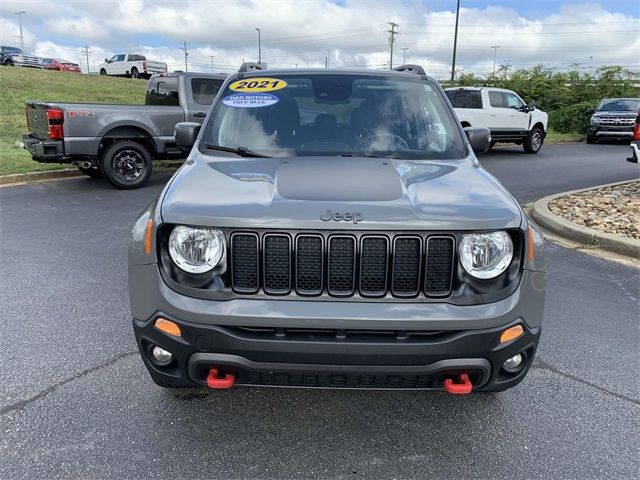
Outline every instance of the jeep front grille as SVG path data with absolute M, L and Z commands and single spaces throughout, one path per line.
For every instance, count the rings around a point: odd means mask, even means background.
M 238 294 L 256 294 L 261 290 L 268 295 L 283 295 L 318 296 L 326 293 L 333 297 L 350 297 L 356 295 L 369 298 L 389 295 L 402 298 L 411 298 L 421 295 L 432 297 L 443 297 L 451 294 L 455 256 L 455 238 L 449 235 L 394 234 L 388 235 L 365 233 L 356 235 L 337 233 L 302 233 L 298 234 L 274 233 L 235 232 L 231 235 L 230 258 L 232 289 Z

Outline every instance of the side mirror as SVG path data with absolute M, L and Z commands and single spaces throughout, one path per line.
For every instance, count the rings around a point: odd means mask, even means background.
M 635 163 L 639 163 L 640 155 L 640 141 L 636 141 L 629 144 L 632 149 L 632 155 L 626 159 L 628 162 Z
M 107 58 L 104 59 L 105 63 L 110 63 L 110 60 Z
M 528 105 L 528 106 L 531 111 L 536 109 L 536 104 L 535 100 L 531 100 Z
M 587 113 L 591 115 L 595 113 L 597 111 L 593 108 L 589 108 L 587 111 Z
M 491 134 L 489 128 L 481 128 L 465 127 L 464 130 L 472 149 L 476 153 L 484 153 L 489 150 L 491 141 Z
M 201 124 L 193 122 L 182 122 L 175 125 L 174 136 L 176 143 L 180 149 L 186 152 L 190 151 L 195 143 L 201 127 Z

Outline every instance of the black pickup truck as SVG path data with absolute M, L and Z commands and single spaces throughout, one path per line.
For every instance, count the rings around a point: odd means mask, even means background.
M 214 98 L 227 77 L 222 74 L 181 73 L 158 74 L 150 78 L 144 105 L 51 102 L 47 101 L 26 101 L 26 110 L 28 133 L 23 135 L 24 146 L 31 154 L 35 161 L 49 163 L 70 163 L 77 166 L 82 172 L 92 177 L 104 176 L 109 182 L 118 188 L 128 189 L 142 187 L 152 174 L 152 160 L 179 157 L 184 155 L 175 143 L 174 128 L 177 123 L 187 121 L 202 123 Z

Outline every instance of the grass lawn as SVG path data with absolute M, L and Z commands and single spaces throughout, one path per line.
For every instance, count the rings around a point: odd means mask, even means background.
M 585 140 L 585 135 L 576 133 L 560 133 L 549 129 L 547 135 L 545 139 L 545 143 L 550 143 L 577 142 L 581 142 Z
M 23 68 L 0 66 L 0 105 L 1 109 L 0 120 L 0 175 L 69 168 L 71 165 L 45 164 L 34 162 L 26 151 L 17 146 L 26 130 L 26 122 L 23 103 L 28 100 L 69 101 L 96 103 L 120 103 L 143 104 L 147 81 L 130 79 Z

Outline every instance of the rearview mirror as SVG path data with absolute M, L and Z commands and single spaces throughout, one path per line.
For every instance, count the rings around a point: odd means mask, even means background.
M 481 128 L 466 127 L 464 130 L 472 149 L 476 153 L 484 153 L 488 151 L 490 147 L 491 139 L 491 134 L 489 128 Z
M 195 143 L 201 127 L 201 124 L 193 122 L 182 122 L 175 125 L 174 137 L 177 145 L 182 151 L 189 152 Z

